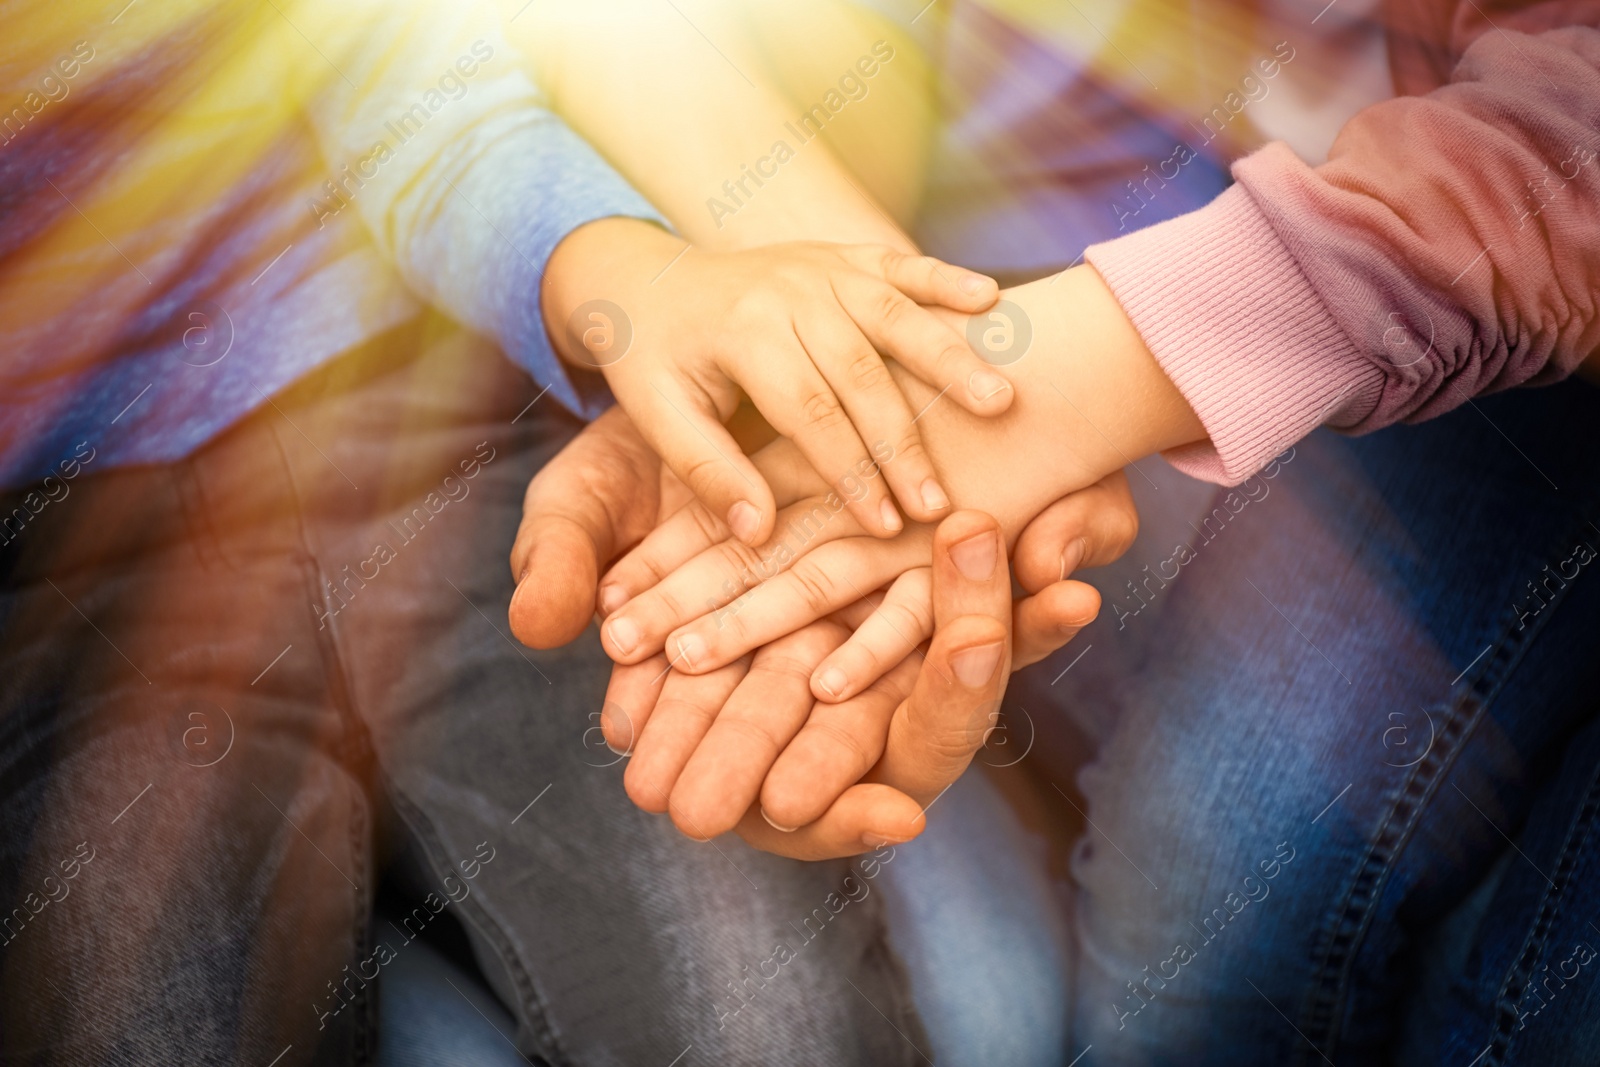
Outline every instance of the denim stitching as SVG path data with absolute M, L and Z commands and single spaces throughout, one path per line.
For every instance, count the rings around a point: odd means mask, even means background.
M 553 1063 L 572 1063 L 557 1036 L 548 1007 L 538 992 L 519 955 L 497 921 L 469 896 L 459 903 L 464 919 L 471 920 L 480 933 L 492 944 L 516 987 L 537 1041 Z M 401 792 L 392 778 L 379 767 L 393 803 L 411 831 L 424 846 L 429 859 L 448 854 L 432 820 Z
M 1457 753 L 1478 722 L 1486 705 L 1471 691 L 1444 710 L 1445 723 L 1434 746 L 1400 786 L 1386 814 L 1369 841 L 1368 848 L 1320 936 L 1312 981 L 1302 1008 L 1300 1029 L 1306 1032 L 1309 1042 L 1332 1054 L 1340 1036 L 1338 1025 L 1357 948 L 1364 938 L 1395 862 Z M 1299 1049 L 1294 1063 L 1312 1063 L 1306 1049 Z M 1504 644 L 1494 653 L 1497 659 L 1508 649 Z
M 1503 979 L 1495 1006 L 1495 1025 L 1484 1067 L 1492 1067 L 1504 1063 L 1510 1051 L 1516 1030 L 1512 1028 L 1520 1022 L 1516 1009 L 1533 977 L 1535 966 L 1547 951 L 1551 934 L 1558 918 L 1579 857 L 1586 846 L 1595 823 L 1600 820 L 1600 765 L 1597 765 L 1590 778 L 1584 801 L 1569 827 L 1549 885 L 1541 894 L 1539 906 L 1520 952 Z
M 370 783 L 359 769 L 373 766 L 373 749 L 364 718 L 359 714 L 345 668 L 336 620 L 324 630 L 319 626 L 317 641 L 323 660 L 330 697 L 344 727 L 334 756 L 361 788 L 353 805 L 348 829 L 350 850 L 356 885 L 351 939 L 356 961 L 364 958 L 369 947 L 373 889 L 366 860 L 371 838 Z M 320 599 L 328 611 L 326 588 L 332 587 L 318 559 L 313 554 L 304 519 L 304 498 L 275 426 L 269 426 L 269 434 L 276 449 L 291 502 L 299 550 L 292 559 L 309 585 L 313 603 Z M 352 1063 L 366 1067 L 374 1062 L 377 1003 L 365 984 L 358 993 L 354 1021 Z
M 1313 960 L 1313 975 L 1301 1012 L 1301 1028 L 1310 1043 L 1332 1056 L 1342 1033 L 1342 1018 L 1357 950 L 1371 924 L 1376 907 L 1395 863 L 1449 769 L 1530 644 L 1556 612 L 1546 609 L 1530 625 L 1518 630 L 1514 609 L 1509 611 L 1500 638 L 1467 687 L 1444 709 L 1445 721 L 1439 741 L 1408 775 L 1369 842 L 1368 851 L 1353 874 L 1338 905 L 1325 924 Z M 1297 1064 L 1312 1064 L 1310 1050 L 1300 1047 L 1293 1062 Z M 1570 584 L 1557 594 L 1552 609 L 1563 599 Z M 1569 536 L 1556 544 L 1571 543 Z

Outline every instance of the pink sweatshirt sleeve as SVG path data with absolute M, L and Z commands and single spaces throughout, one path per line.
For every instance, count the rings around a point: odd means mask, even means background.
M 1104 277 L 1147 344 L 1209 431 L 1209 443 L 1167 454 L 1181 470 L 1209 480 L 1235 485 L 1320 424 L 1360 433 L 1437 416 L 1483 393 L 1560 379 L 1600 345 L 1600 29 L 1574 25 L 1528 34 L 1511 31 L 1502 15 L 1501 29 L 1480 33 L 1462 55 L 1450 83 L 1423 96 L 1400 97 L 1365 110 L 1346 125 L 1323 167 L 1309 168 L 1281 144 L 1273 144 L 1234 164 L 1236 185 L 1199 211 L 1089 249 L 1085 257 Z M 1596 3 L 1566 3 L 1570 21 L 1600 22 Z M 1548 24 L 1552 3 L 1529 5 Z

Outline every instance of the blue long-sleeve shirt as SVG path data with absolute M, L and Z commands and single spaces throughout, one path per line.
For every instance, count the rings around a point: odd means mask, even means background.
M 539 310 L 541 272 L 560 239 L 589 220 L 622 215 L 661 221 L 653 208 L 545 106 L 523 56 L 511 47 L 486 6 L 411 0 L 312 0 L 261 7 L 173 0 L 136 5 L 113 25 L 79 4 L 41 3 L 19 25 L 35 72 L 0 71 L 0 91 L 20 102 L 25 119 L 0 126 L 0 484 L 15 486 L 43 477 L 87 442 L 95 468 L 170 461 L 188 454 L 319 364 L 417 315 L 427 302 L 493 338 L 567 409 L 591 417 L 609 401 L 598 378 L 567 375 L 550 346 Z M 87 24 L 76 54 L 69 34 Z

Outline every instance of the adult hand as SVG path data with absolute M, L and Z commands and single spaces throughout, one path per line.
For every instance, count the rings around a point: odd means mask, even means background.
M 518 582 L 508 612 L 513 634 L 534 648 L 555 648 L 576 638 L 587 626 L 595 610 L 596 589 L 601 568 L 690 499 L 689 493 L 664 467 L 621 408 L 612 408 L 588 425 L 530 481 L 525 497 L 523 518 L 510 554 L 511 572 Z
M 921 830 L 921 808 L 961 772 L 993 724 L 1006 674 L 1045 657 L 1071 639 L 1098 612 L 1099 596 L 1089 585 L 1062 580 L 1076 565 L 1102 565 L 1126 552 L 1138 529 L 1137 514 L 1125 479 L 1119 473 L 1057 502 L 1025 530 L 1016 547 L 1020 583 L 1037 594 L 1011 604 L 1008 570 L 1000 553 L 987 579 L 974 581 L 950 569 L 948 545 L 994 529 L 992 521 L 970 512 L 941 526 L 934 586 L 938 632 L 919 680 L 920 659 L 912 656 L 870 689 L 841 704 L 814 703 L 806 682 L 812 672 L 874 608 L 863 601 L 834 619 L 814 624 L 720 670 L 697 677 L 666 671 L 665 656 L 615 669 L 601 721 L 608 743 L 618 751 L 633 751 L 659 709 L 655 740 L 629 768 L 626 781 L 632 799 L 647 811 L 668 812 L 687 835 L 702 839 L 733 828 L 758 848 L 801 859 L 863 852 L 869 837 L 887 840 Z M 973 647 L 971 614 L 984 615 L 1007 628 L 1007 666 L 978 687 L 960 686 L 949 660 Z M 779 832 L 760 816 L 764 804 L 775 823 L 806 826 L 796 833 Z
M 1016 655 L 1010 579 L 999 525 L 986 514 L 960 511 L 939 525 L 935 538 L 932 574 L 935 633 L 921 664 L 903 664 L 850 703 L 863 704 L 852 718 L 858 721 L 888 715 L 888 730 L 877 761 L 859 783 L 846 787 L 826 809 L 799 829 L 785 832 L 777 812 L 804 809 L 812 779 L 857 749 L 850 721 L 809 724 L 783 754 L 763 785 L 760 802 L 746 811 L 736 830 L 755 847 L 795 858 L 822 859 L 850 855 L 915 838 L 926 825 L 926 808 L 965 771 L 992 728 Z M 1061 583 L 1063 596 L 1081 600 L 1074 618 L 1057 620 L 1052 627 L 1076 632 L 1098 609 L 1098 596 L 1080 583 Z M 789 792 L 799 799 L 798 809 L 790 809 Z M 844 705 L 818 705 L 832 710 Z

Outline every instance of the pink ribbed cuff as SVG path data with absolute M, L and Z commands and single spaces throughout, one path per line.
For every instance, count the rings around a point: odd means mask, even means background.
M 1167 451 L 1166 459 L 1191 476 L 1228 485 L 1238 484 L 1325 421 L 1351 425 L 1374 408 L 1385 380 L 1381 369 L 1362 355 L 1337 324 L 1244 187 L 1233 186 L 1203 209 L 1088 249 L 1084 258 L 1101 274 L 1159 363 L 1192 407 L 1210 436 L 1209 442 Z

